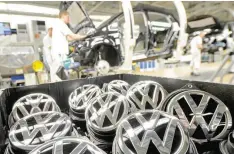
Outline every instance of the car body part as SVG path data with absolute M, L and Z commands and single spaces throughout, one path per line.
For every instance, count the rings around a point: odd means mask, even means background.
M 100 149 L 92 143 L 86 139 L 82 138 L 72 137 L 61 137 L 47 142 L 31 151 L 29 154 L 45 154 L 49 153 L 54 154 L 65 154 L 63 153 L 70 154 L 106 154 L 105 152 Z
M 108 91 L 115 92 L 119 93 L 123 95 L 126 95 L 128 90 L 130 87 L 130 85 L 126 82 L 122 80 L 114 80 L 110 82 L 107 86 Z
M 38 113 L 32 114 L 25 117 L 17 121 L 11 128 L 9 132 L 9 139 L 10 143 L 12 146 L 13 151 L 15 151 L 23 153 L 28 152 L 32 150 L 45 142 L 58 137 L 70 136 L 71 135 L 73 130 L 72 123 L 70 119 L 66 114 L 58 112 L 40 112 Z
M 197 154 L 196 148 L 193 143 L 190 143 L 189 137 L 187 131 L 176 117 L 170 115 L 164 112 L 157 110 L 148 110 L 144 111 L 139 111 L 130 115 L 122 121 L 119 125 L 117 129 L 116 136 L 113 145 L 113 149 L 112 153 L 115 154 L 162 154 L 160 153 L 167 154 Z
M 99 60 L 96 65 L 95 68 L 99 74 L 104 75 L 106 75 L 110 70 L 110 64 L 105 60 Z
M 100 145 L 102 145 L 111 146 L 114 138 L 116 129 L 120 121 L 128 115 L 129 111 L 129 107 L 127 99 L 122 95 L 118 93 L 110 92 L 106 92 L 97 97 L 91 101 L 87 108 L 85 113 L 85 117 L 87 125 L 87 129 L 91 139 L 91 141 L 95 142 L 95 144 Z
M 75 33 L 81 34 L 86 31 L 88 36 L 84 41 L 76 41 L 70 46 L 74 46 L 77 54 L 75 59 L 80 62 L 81 66 L 95 66 L 96 63 L 101 60 L 105 60 L 109 63 L 111 67 L 116 66 L 122 65 L 124 58 L 122 42 L 122 37 L 121 26 L 125 23 L 124 16 L 124 11 L 118 14 L 113 16 L 109 19 L 102 23 L 100 26 L 96 27 L 94 25 L 88 14 L 79 2 L 61 2 L 60 9 L 63 10 L 67 10 L 70 14 L 71 18 L 70 29 Z M 163 8 L 142 4 L 138 4 L 133 10 L 133 14 L 136 25 L 140 25 L 140 29 L 138 37 L 136 40 L 136 44 L 134 48 L 134 55 L 142 54 L 146 56 L 154 56 L 164 58 L 171 57 L 173 48 L 178 35 L 179 29 L 174 27 L 176 24 L 178 28 L 179 23 L 176 17 L 169 11 Z M 160 18 L 163 18 L 163 22 L 156 20 Z M 156 23 L 156 26 L 152 24 L 148 23 Z M 157 16 L 157 19 L 154 19 L 154 16 Z M 116 24 L 118 22 L 117 26 L 112 26 Z M 140 19 L 139 22 L 135 19 Z M 156 47 L 158 49 L 155 51 Z
M 168 103 L 166 109 L 167 112 L 178 117 L 183 125 L 187 128 L 191 137 L 198 143 L 204 143 L 210 141 L 214 141 L 222 139 L 227 136 L 232 126 L 232 119 L 231 114 L 229 110 L 223 102 L 214 96 L 206 92 L 198 90 L 188 90 L 178 94 L 171 99 Z
M 45 94 L 39 93 L 33 93 L 20 98 L 21 99 L 17 100 L 13 107 L 8 119 L 8 126 L 10 127 L 17 121 L 29 115 L 40 112 L 44 112 L 51 111 L 60 112 L 60 109 L 57 104 L 55 100 L 50 96 Z
M 130 103 L 132 108 L 132 110 L 141 110 L 152 109 L 156 109 L 160 108 L 160 105 L 162 102 L 166 97 L 168 93 L 167 92 L 163 87 L 163 86 L 156 82 L 152 81 L 140 81 L 131 86 L 128 91 L 126 97 Z

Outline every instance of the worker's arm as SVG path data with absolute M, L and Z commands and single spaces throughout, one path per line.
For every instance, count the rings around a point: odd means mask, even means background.
M 61 28 L 61 32 L 62 32 L 65 37 L 66 35 L 66 39 L 69 41 L 81 40 L 85 38 L 87 36 L 79 35 L 80 34 L 75 34 L 69 29 L 67 25 L 63 23 L 61 26 L 60 24 Z
M 203 49 L 203 45 L 201 44 L 197 44 L 198 49 Z
M 67 37 L 68 42 L 69 41 L 82 40 L 87 36 L 76 34 L 68 34 Z
M 200 39 L 197 39 L 196 43 L 197 41 L 197 48 L 201 50 L 202 48 L 203 50 L 203 45 L 201 37 Z

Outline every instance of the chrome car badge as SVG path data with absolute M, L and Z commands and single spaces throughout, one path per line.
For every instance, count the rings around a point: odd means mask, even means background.
M 169 102 L 167 106 L 167 112 L 174 115 L 178 117 L 182 123 L 188 130 L 190 135 L 194 141 L 201 143 L 209 141 L 213 141 L 223 139 L 229 132 L 232 126 L 232 119 L 231 114 L 229 110 L 223 102 L 214 96 L 206 92 L 198 90 L 188 90 L 178 94 L 172 98 Z
M 70 137 L 65 137 L 61 138 L 62 137 L 55 139 L 48 142 L 47 142 L 31 151 L 29 154 L 106 154 L 105 152 L 100 149 L 95 145 L 86 139 L 82 138 Z
M 126 96 L 131 105 L 133 105 L 134 108 L 135 106 L 135 110 L 155 109 L 159 109 L 162 102 L 166 97 L 168 93 L 167 92 L 159 83 L 152 81 L 141 81 L 130 87 L 130 88 L 128 91 Z
M 12 109 L 12 111 L 9 117 L 8 124 L 10 128 L 16 121 L 17 121 L 24 117 L 35 113 L 42 112 L 53 111 L 60 112 L 60 110 L 54 99 L 50 96 L 45 94 L 39 93 L 33 93 L 35 94 L 30 94 L 23 97 L 18 100 L 17 100 Z
M 33 149 L 47 141 L 48 141 L 57 137 L 70 136 L 73 129 L 72 127 L 72 123 L 70 119 L 66 114 L 58 112 L 40 112 L 25 117 L 16 122 L 11 128 L 9 132 L 9 140 L 14 149 L 24 150 L 25 151 L 29 151 Z
M 113 130 L 117 127 L 119 122 L 128 115 L 128 103 L 125 97 L 122 95 L 118 93 L 111 92 L 107 92 L 102 94 L 92 101 L 87 108 L 85 116 L 88 125 L 95 129 L 99 131 L 109 131 Z
M 108 85 L 108 91 L 115 92 L 125 95 L 126 95 L 128 90 L 130 87 L 130 86 L 127 82 L 120 80 L 115 80 L 111 81 Z
M 85 113 L 86 125 L 87 123 L 87 129 L 92 139 L 96 140 L 101 139 L 103 142 L 105 139 L 105 137 L 103 138 L 99 136 L 110 136 L 107 142 L 112 142 L 113 140 L 111 141 L 111 138 L 114 138 L 115 132 L 118 125 L 120 121 L 128 115 L 129 111 L 129 107 L 126 97 L 118 93 L 111 92 L 107 92 L 102 94 L 95 99 L 92 100 L 88 106 Z
M 101 91 L 99 87 L 95 85 L 91 85 L 92 84 L 88 85 L 83 85 L 83 86 L 78 88 L 73 91 L 69 97 L 69 105 L 72 111 L 77 112 L 81 114 L 82 113 L 84 114 L 86 108 L 90 100 L 96 97 L 101 94 Z M 84 121 L 84 118 L 83 119 Z
M 113 149 L 112 154 L 146 154 L 149 152 L 164 154 L 187 154 L 190 148 L 189 137 L 186 131 L 180 122 L 177 118 L 166 113 L 158 110 L 147 110 L 145 111 L 139 111 L 135 113 L 130 115 L 122 121 L 119 125 L 117 129 L 116 136 L 114 140 Z

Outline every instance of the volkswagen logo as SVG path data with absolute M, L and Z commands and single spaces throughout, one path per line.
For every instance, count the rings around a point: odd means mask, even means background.
M 8 124 L 10 128 L 16 121 L 17 121 L 26 116 L 36 113 L 40 112 L 55 111 L 60 112 L 60 110 L 58 106 L 53 98 L 45 94 L 37 93 L 33 94 L 30 94 L 23 97 L 16 101 L 16 102 L 13 107 L 12 111 L 9 117 Z
M 127 96 L 126 96 L 129 102 L 134 106 L 135 106 L 136 110 L 155 109 L 159 109 L 160 107 L 160 105 L 167 95 L 167 91 L 159 84 L 153 81 L 140 81 L 132 86 L 128 91 Z
M 209 141 L 219 140 L 224 138 L 229 132 L 232 126 L 232 118 L 230 112 L 224 103 L 220 100 L 214 96 L 206 92 L 198 90 L 189 90 L 180 93 L 173 97 L 169 102 L 166 109 L 168 113 L 173 114 L 179 118 L 182 123 L 189 131 L 190 136 L 196 141 L 201 143 Z M 202 137 L 201 134 L 205 134 Z
M 120 121 L 128 115 L 129 111 L 129 106 L 125 96 L 122 95 L 118 93 L 111 92 L 107 92 L 102 94 L 95 99 L 92 100 L 88 106 L 85 113 L 85 118 L 87 122 L 87 129 L 92 139 L 96 141 L 99 140 L 99 142 L 108 142 L 108 143 L 112 142 L 115 134 L 116 129 Z
M 112 154 L 148 154 L 149 152 L 153 153 L 168 154 L 186 154 L 189 150 L 190 146 L 188 134 L 180 122 L 177 118 L 161 111 L 155 110 L 148 110 L 144 111 L 139 111 L 135 113 L 130 115 L 122 121 L 119 125 L 117 129 L 116 135 L 113 146 Z
M 118 93 L 111 92 L 107 92 L 102 94 L 92 101 L 87 108 L 85 116 L 86 119 L 88 124 L 89 125 L 93 128 L 99 131 L 110 131 L 116 128 L 118 124 L 122 119 L 128 115 L 128 103 L 125 97 L 125 96 L 122 95 Z
M 45 142 L 55 138 L 58 137 L 62 137 L 68 135 L 70 135 L 72 130 L 72 124 L 70 118 L 65 114 L 57 112 L 39 112 L 41 113 L 36 113 L 25 117 L 21 119 L 15 123 L 10 130 L 9 135 L 9 139 L 14 149 L 22 150 L 25 151 L 29 151 L 40 145 Z
M 77 111 L 81 110 L 83 111 L 85 110 L 87 106 L 89 101 L 93 98 L 99 95 L 100 95 L 101 91 L 99 87 L 95 85 L 85 85 L 76 89 L 70 94 L 69 99 L 69 104 L 72 110 Z
M 84 128 L 82 127 L 85 131 L 85 122 L 84 124 L 85 118 L 85 111 L 90 100 L 96 97 L 101 94 L 101 91 L 99 87 L 95 85 L 91 85 L 91 84 L 89 85 L 85 85 L 76 89 L 70 94 L 69 99 L 70 113 L 70 117 L 74 120 L 72 121 L 76 121 L 80 122 L 80 126 L 84 125 Z
M 128 90 L 130 86 L 127 82 L 120 80 L 115 80 L 111 81 L 108 85 L 108 91 L 115 92 L 125 95 L 126 95 Z
M 47 142 L 31 151 L 29 154 L 47 154 L 51 153 L 56 154 L 94 154 L 106 154 L 105 152 L 100 149 L 92 143 L 86 139 L 82 138 L 70 137 L 65 137 L 61 138 L 62 137 L 55 139 L 48 142 Z

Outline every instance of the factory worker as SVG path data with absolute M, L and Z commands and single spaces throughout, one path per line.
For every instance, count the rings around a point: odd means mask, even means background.
M 192 70 L 191 75 L 197 76 L 200 75 L 199 73 L 201 62 L 201 51 L 203 47 L 203 38 L 205 37 L 206 33 L 207 32 L 201 32 L 200 34 L 192 39 L 190 43 L 190 47 L 191 47 L 190 51 L 192 55 L 192 60 L 190 64 Z

